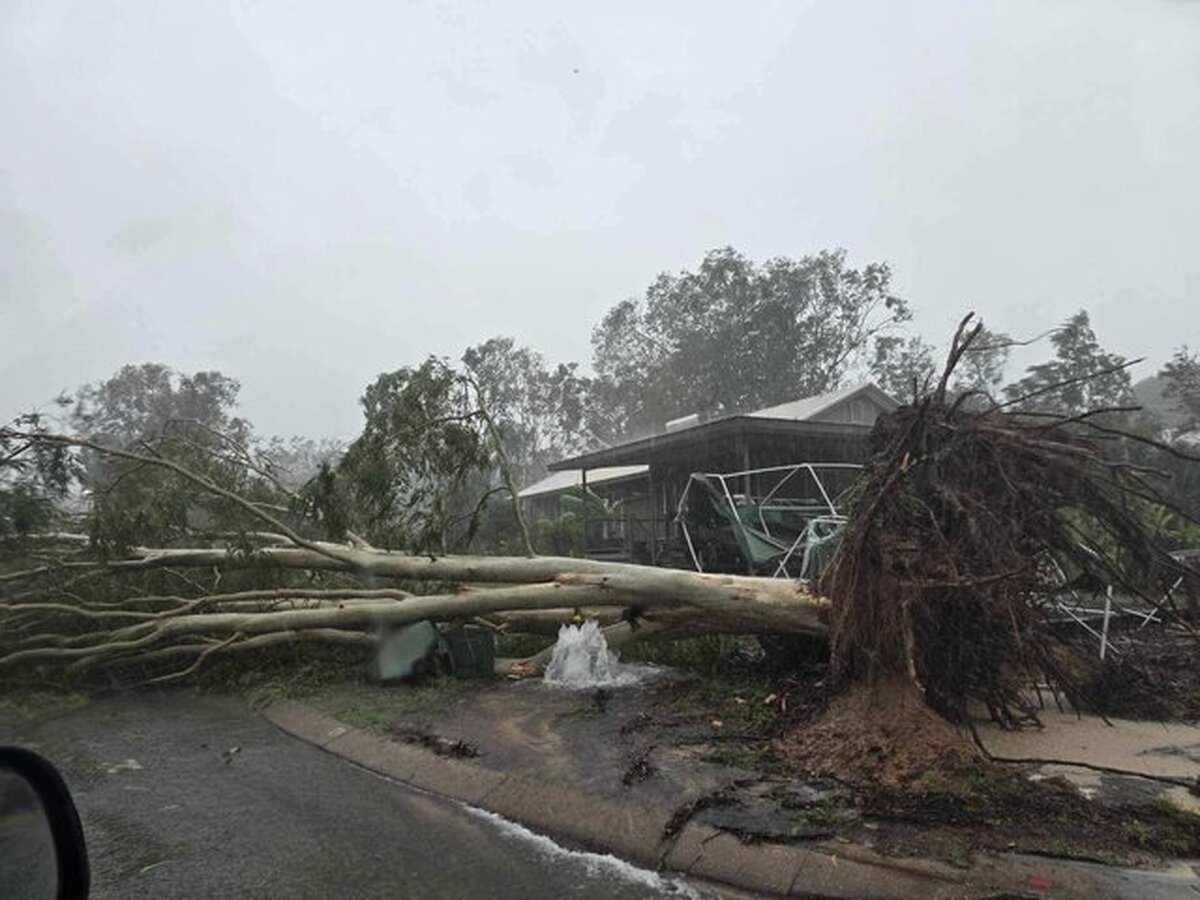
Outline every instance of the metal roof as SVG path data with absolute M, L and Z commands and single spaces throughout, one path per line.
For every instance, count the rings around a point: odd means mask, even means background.
M 736 416 L 714 420 L 699 426 L 650 436 L 635 441 L 552 463 L 549 467 L 552 471 L 588 469 L 590 473 L 595 468 L 649 463 L 657 458 L 668 457 L 680 448 L 731 438 L 787 434 L 836 437 L 861 436 L 869 432 L 872 426 L 864 424 L 755 418 L 750 416 Z
M 751 417 L 760 418 L 810 420 L 839 405 L 863 394 L 888 411 L 894 410 L 898 405 L 896 400 L 872 383 L 863 383 L 807 398 L 803 398 L 769 407 L 746 414 Z
M 518 493 L 520 500 L 563 491 L 582 484 L 582 472 L 578 469 L 557 471 L 545 478 L 525 488 Z M 596 484 L 629 478 L 646 474 L 650 468 L 646 465 L 630 465 L 591 469 L 587 472 L 589 486 Z
M 590 482 L 592 470 L 602 467 L 648 464 L 652 459 L 689 445 L 723 438 L 773 434 L 797 434 L 839 436 L 860 435 L 870 430 L 871 425 L 859 423 L 824 421 L 816 417 L 853 398 L 864 394 L 889 410 L 895 409 L 899 403 L 875 385 L 867 383 L 766 408 L 747 414 L 721 417 L 695 425 L 656 434 L 552 463 L 549 468 L 553 471 L 588 469 Z

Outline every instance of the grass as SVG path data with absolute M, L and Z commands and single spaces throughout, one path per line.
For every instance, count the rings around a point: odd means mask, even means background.
M 707 637 L 673 643 L 684 646 L 674 648 L 669 641 L 662 646 L 672 652 L 678 668 L 692 673 L 693 677 L 665 687 L 656 697 L 649 712 L 650 721 L 665 720 L 672 724 L 670 743 L 698 745 L 703 762 L 762 773 L 781 774 L 788 769 L 770 742 L 776 731 L 780 710 L 770 682 L 764 678 L 731 668 L 726 662 L 729 645 L 738 646 L 738 639 L 713 640 Z M 721 655 L 708 664 L 707 655 L 718 649 Z M 691 665 L 677 665 L 681 658 Z
M 959 836 L 951 836 L 944 844 L 942 850 L 944 859 L 953 866 L 963 869 L 970 868 L 974 860 L 974 851 L 969 841 Z
M 1154 809 L 1172 819 L 1186 825 L 1194 827 L 1200 824 L 1200 813 L 1183 805 L 1175 798 L 1167 794 L 1160 794 L 1151 804 Z
M 0 708 L 10 711 L 26 721 L 41 721 L 63 715 L 86 706 L 90 700 L 85 694 L 67 689 L 57 690 L 38 688 L 18 687 L 7 691 L 0 699 Z
M 369 700 L 358 700 L 339 705 L 334 715 L 340 721 L 350 726 L 376 734 L 386 732 L 393 723 L 391 713 L 386 703 L 376 702 Z
M 827 827 L 837 831 L 858 823 L 861 817 L 857 810 L 843 802 L 831 797 L 810 805 L 797 809 L 792 815 L 797 823 L 814 827 Z
M 242 694 L 255 709 L 283 699 L 298 699 L 310 696 L 333 684 L 349 683 L 366 684 L 366 654 L 360 650 L 314 645 L 302 647 L 284 647 L 275 652 L 258 654 L 252 659 L 225 658 L 216 660 L 197 674 L 195 682 L 199 690 Z
M 1175 856 L 1195 855 L 1197 847 L 1200 846 L 1200 814 L 1183 806 L 1174 797 L 1164 794 L 1154 800 L 1150 808 L 1157 816 L 1158 821 L 1151 824 L 1155 827 L 1146 829 L 1149 833 L 1143 840 L 1152 848 Z
M 377 733 L 385 732 L 399 721 L 422 721 L 431 719 L 455 702 L 478 689 L 481 682 L 441 675 L 415 683 L 381 684 L 368 677 L 368 654 L 354 649 L 311 645 L 297 648 L 282 648 L 278 653 L 257 655 L 252 661 L 229 659 L 215 661 L 211 667 L 200 672 L 197 681 L 202 690 L 242 694 L 256 709 L 287 698 L 303 700 L 323 710 L 348 725 Z
M 772 730 L 779 712 L 777 706 L 766 702 L 773 692 L 769 683 L 757 679 L 727 675 L 696 678 L 670 697 L 671 710 L 676 716 L 696 719 L 697 723 L 707 723 L 715 720 L 720 721 L 722 732 L 728 734 L 736 733 L 755 737 L 768 735 Z
M 704 762 L 764 774 L 782 774 L 787 771 L 787 767 L 774 751 L 768 746 L 739 745 L 738 744 L 712 746 L 699 758 Z
M 715 677 L 725 668 L 731 655 L 737 651 L 748 649 L 748 640 L 751 644 L 754 640 L 731 635 L 716 634 L 676 639 L 654 637 L 634 643 L 622 649 L 621 658 L 626 661 L 633 661 L 673 667 L 707 677 Z
M 426 728 L 439 716 L 468 696 L 479 690 L 480 682 L 440 676 L 420 683 L 387 685 L 362 682 L 346 682 L 328 685 L 307 697 L 307 701 L 348 725 L 376 733 L 384 733 L 401 723 Z
M 1135 865 L 1137 860 L 1128 854 L 1111 849 L 1064 837 L 1055 836 L 1042 839 L 1033 843 L 1026 847 L 1019 847 L 1023 852 L 1055 858 L 1076 860 L 1117 867 Z
M 547 636 L 531 634 L 506 634 L 498 636 L 496 648 L 496 656 L 501 658 L 522 659 L 537 653 L 553 644 L 555 639 Z

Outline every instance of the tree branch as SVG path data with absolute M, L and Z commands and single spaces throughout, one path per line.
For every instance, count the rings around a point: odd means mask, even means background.
M 319 544 L 303 537 L 289 526 L 254 503 L 233 492 L 219 486 L 206 477 L 194 472 L 172 460 L 161 456 L 151 456 L 106 446 L 84 438 L 56 435 L 0 431 L 0 436 L 12 436 L 31 441 L 53 445 L 89 449 L 101 454 L 168 469 L 209 492 L 233 503 L 254 517 L 270 525 L 272 529 L 286 536 L 296 545 L 336 560 L 340 559 L 340 553 L 327 544 Z

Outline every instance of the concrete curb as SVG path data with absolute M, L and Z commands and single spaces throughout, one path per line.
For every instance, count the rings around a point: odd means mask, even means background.
M 1100 898 L 1116 896 L 1109 885 L 1085 872 L 1049 860 L 1044 862 L 1014 857 L 989 857 L 967 870 L 929 861 L 888 858 L 856 845 L 743 843 L 733 835 L 696 823 L 687 823 L 673 839 L 663 841 L 662 835 L 675 810 L 664 807 L 597 796 L 564 781 L 497 771 L 478 764 L 439 756 L 430 751 L 355 729 L 303 704 L 287 701 L 268 706 L 261 714 L 281 730 L 368 769 L 422 790 L 485 809 L 539 832 L 599 852 L 608 852 L 646 867 L 689 875 L 756 893 L 811 898 L 885 900 L 1011 897 Z

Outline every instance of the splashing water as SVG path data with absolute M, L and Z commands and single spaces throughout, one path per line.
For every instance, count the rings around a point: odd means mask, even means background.
M 587 879 L 606 882 L 615 896 L 620 888 L 627 888 L 618 892 L 625 897 L 640 888 L 651 890 L 653 897 L 681 897 L 690 900 L 706 900 L 707 895 L 677 876 L 671 876 L 641 868 L 610 855 L 565 848 L 549 838 L 532 831 L 519 824 L 488 811 L 464 805 L 467 812 L 495 826 L 505 838 L 531 846 L 535 852 L 558 867 L 579 868 Z
M 589 620 L 579 626 L 564 625 L 560 629 L 551 660 L 545 671 L 544 680 L 547 684 L 576 689 L 625 686 L 639 682 L 654 674 L 656 670 L 649 666 L 620 663 L 616 654 L 609 650 L 604 634 L 595 620 Z

